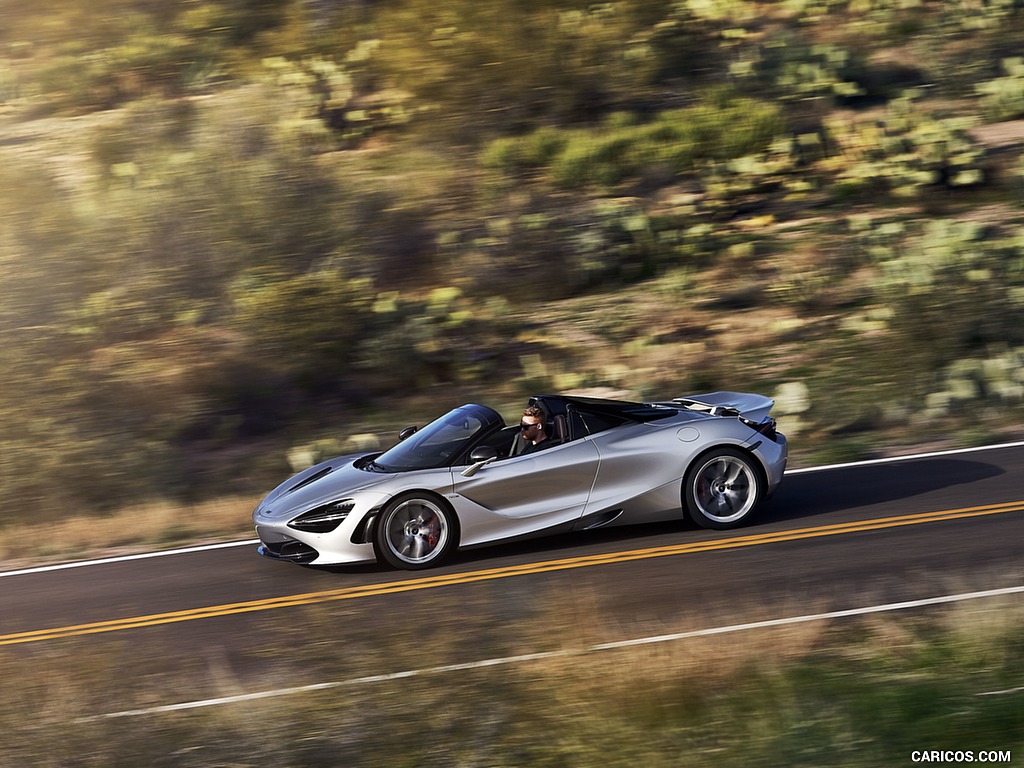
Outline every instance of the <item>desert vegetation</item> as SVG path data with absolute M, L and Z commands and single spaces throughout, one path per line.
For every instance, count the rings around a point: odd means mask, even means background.
M 1024 70 L 1024 4 L 1014 1 L 871 0 L 524 2 L 481 0 L 42 0 L 0 5 L 0 487 L 7 504 L 5 529 L 164 503 L 196 511 L 215 498 L 248 498 L 290 472 L 288 459 L 388 440 L 383 434 L 468 399 L 511 408 L 538 390 L 599 390 L 662 398 L 721 387 L 775 393 L 797 462 L 870 456 L 881 447 L 941 440 L 962 444 L 993 440 L 1020 426 L 1024 412 Z

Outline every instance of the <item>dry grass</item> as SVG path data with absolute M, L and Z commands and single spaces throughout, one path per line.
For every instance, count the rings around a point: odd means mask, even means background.
M 227 497 L 191 505 L 168 502 L 152 502 L 122 509 L 110 515 L 98 517 L 77 516 L 44 525 L 17 523 L 0 529 L 0 558 L 7 568 L 29 562 L 77 558 L 129 551 L 252 536 L 250 513 L 259 499 L 243 497 Z
M 822 620 L 803 623 L 614 648 L 597 652 L 556 656 L 530 663 L 524 675 L 548 682 L 561 680 L 559 689 L 574 698 L 583 695 L 599 697 L 610 688 L 621 690 L 653 691 L 666 681 L 691 680 L 712 688 L 724 684 L 752 665 L 783 665 L 796 661 L 831 641 L 833 624 Z M 551 606 L 533 618 L 520 639 L 510 630 L 504 635 L 517 645 L 509 654 L 537 651 L 578 651 L 641 637 L 661 637 L 750 622 L 766 621 L 785 616 L 827 611 L 828 605 L 789 604 L 733 603 L 721 612 L 694 610 L 672 624 L 619 625 L 609 617 L 601 597 L 584 588 L 563 596 L 553 596 Z

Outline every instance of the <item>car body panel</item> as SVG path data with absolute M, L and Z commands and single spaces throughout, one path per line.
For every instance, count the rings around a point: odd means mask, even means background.
M 531 530 L 548 528 L 575 521 L 582 516 L 592 491 L 600 462 L 600 455 L 592 440 L 582 439 L 534 453 L 510 458 L 486 466 L 471 477 L 463 477 L 459 471 L 453 471 L 454 492 L 461 498 L 470 502 L 486 514 L 460 514 L 463 546 L 476 545 L 499 534 L 503 538 L 520 535 Z
M 680 503 L 681 478 L 686 464 L 685 458 L 675 451 L 676 445 L 668 443 L 671 450 L 666 450 L 666 443 L 674 438 L 674 434 L 679 428 L 675 425 L 654 426 L 650 424 L 637 424 L 598 434 L 595 438 L 602 460 L 594 491 L 587 509 L 588 516 L 622 507 L 625 513 L 618 519 L 624 523 L 655 521 L 673 517 L 682 518 Z M 680 449 L 686 449 L 682 442 L 676 441 Z
M 519 439 L 516 427 L 506 427 L 498 412 L 484 406 L 468 405 L 452 410 L 384 453 L 348 455 L 317 464 L 279 485 L 255 508 L 253 519 L 265 556 L 316 565 L 375 561 L 373 534 L 377 517 L 393 499 L 408 494 L 425 495 L 444 502 L 458 520 L 459 547 L 471 547 L 555 531 L 685 518 L 683 482 L 689 468 L 710 451 L 737 450 L 749 457 L 763 479 L 765 494 L 770 494 L 783 478 L 789 446 L 768 415 L 774 401 L 759 395 L 723 391 L 656 403 L 639 403 L 559 396 L 540 396 L 529 400 L 547 411 L 553 423 L 561 419 L 562 442 L 537 452 L 516 456 L 512 444 Z M 296 519 L 342 504 L 345 518 L 331 531 L 304 530 Z M 471 451 L 481 446 L 491 446 L 491 457 L 482 463 L 470 460 Z

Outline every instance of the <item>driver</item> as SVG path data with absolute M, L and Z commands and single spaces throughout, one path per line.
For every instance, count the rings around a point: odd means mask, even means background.
M 554 442 L 545 431 L 546 416 L 543 410 L 536 406 L 530 406 L 524 410 L 520 426 L 520 439 L 526 441 L 525 447 L 520 451 L 519 455 L 528 454 L 542 450 L 554 444 Z

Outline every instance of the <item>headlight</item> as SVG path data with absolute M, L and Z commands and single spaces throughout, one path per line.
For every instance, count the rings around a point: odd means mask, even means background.
M 287 526 L 303 531 L 318 533 L 325 533 L 333 531 L 344 521 L 355 506 L 355 502 L 351 500 L 342 500 L 313 509 L 300 515 L 289 522 Z

